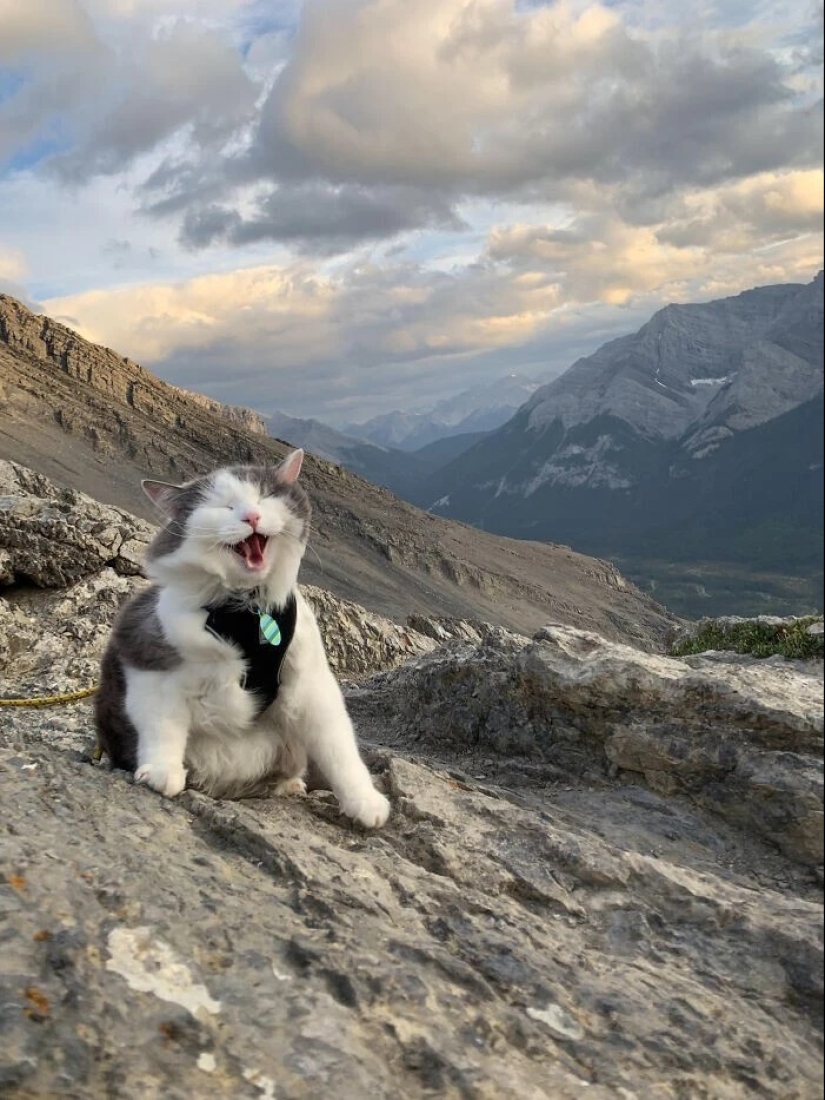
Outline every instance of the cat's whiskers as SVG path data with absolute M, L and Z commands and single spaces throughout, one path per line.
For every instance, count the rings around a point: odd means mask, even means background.
M 214 529 L 202 526 L 196 526 L 169 519 L 164 526 L 168 530 L 181 535 L 196 535 L 207 534 L 215 537 Z M 319 554 L 312 544 L 288 529 L 282 529 L 276 533 L 268 535 L 264 532 L 257 532 L 270 541 L 276 541 L 281 538 L 291 539 L 311 551 L 319 565 L 323 564 Z M 240 536 L 234 541 L 218 539 L 208 547 L 211 549 L 216 549 L 222 547 L 229 548 L 243 541 L 250 536 Z

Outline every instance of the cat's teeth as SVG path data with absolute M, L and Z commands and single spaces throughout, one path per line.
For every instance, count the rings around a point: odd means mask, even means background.
M 255 531 L 246 539 L 236 544 L 232 548 L 245 562 L 250 569 L 261 569 L 264 564 L 264 552 L 267 542 L 267 537 Z

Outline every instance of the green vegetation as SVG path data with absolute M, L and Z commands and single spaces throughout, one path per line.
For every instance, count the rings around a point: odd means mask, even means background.
M 671 656 L 682 656 L 700 653 L 710 650 L 729 650 L 761 658 L 777 655 L 793 659 L 823 658 L 823 634 L 812 635 L 807 632 L 811 624 L 822 621 L 820 617 L 810 616 L 782 625 L 771 625 L 755 621 L 748 621 L 726 627 L 712 622 L 703 627 L 697 635 L 677 643 L 671 650 Z
M 713 618 L 730 615 L 749 617 L 772 615 L 781 617 L 810 615 L 824 607 L 821 562 L 818 569 L 808 569 L 795 573 L 790 569 L 785 572 L 767 572 L 726 562 L 697 561 L 690 564 L 648 557 L 636 559 L 614 556 L 613 560 L 623 575 L 674 613 L 688 619 Z

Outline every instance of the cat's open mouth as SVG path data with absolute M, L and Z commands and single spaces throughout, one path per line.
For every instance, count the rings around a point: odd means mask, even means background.
M 231 547 L 236 554 L 243 559 L 248 569 L 259 570 L 264 566 L 264 553 L 267 542 L 267 536 L 254 532 L 247 538 Z

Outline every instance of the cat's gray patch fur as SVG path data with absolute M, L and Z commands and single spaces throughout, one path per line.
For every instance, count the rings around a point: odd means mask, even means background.
M 114 648 L 133 668 L 163 671 L 172 669 L 181 663 L 181 657 L 176 648 L 165 640 L 157 613 L 157 605 L 160 589 L 155 585 L 139 594 L 122 609 L 113 629 Z
M 147 560 L 155 559 L 171 554 L 178 549 L 184 540 L 186 531 L 186 521 L 202 499 L 204 491 L 209 483 L 209 477 L 203 477 L 194 480 L 178 488 L 175 493 L 174 517 L 166 521 L 149 546 L 146 553 Z
M 135 770 L 138 733 L 125 712 L 125 680 L 123 672 L 124 663 L 139 669 L 165 671 L 177 667 L 182 659 L 177 650 L 164 639 L 161 626 L 156 610 L 160 589 L 155 585 L 136 595 L 122 608 L 115 622 L 109 645 L 102 660 L 100 688 L 94 699 L 94 709 L 101 747 L 117 767 Z

